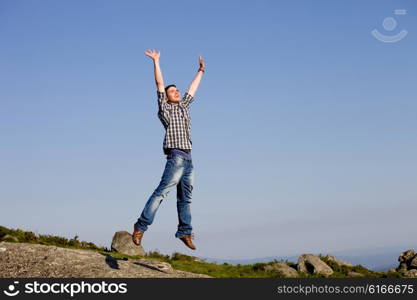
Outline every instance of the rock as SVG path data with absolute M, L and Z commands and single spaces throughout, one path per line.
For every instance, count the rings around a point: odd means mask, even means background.
M 67 248 L 27 243 L 22 243 L 0 242 L 0 248 L 5 248 L 8 250 L 0 253 L 0 278 L 97 278 L 187 278 L 191 277 L 206 278 L 212 277 L 204 274 L 198 274 L 172 269 L 170 264 L 149 258 L 128 259 L 124 259 L 113 257 L 109 252 Z
M 409 249 L 409 250 L 402 252 L 399 257 L 398 260 L 400 263 L 396 270 L 400 272 L 408 271 L 417 269 L 417 254 L 415 250 Z M 412 272 L 408 274 L 413 274 L 413 272 Z
M 417 268 L 417 254 L 411 261 L 409 266 L 411 267 L 409 268 Z
M 4 241 L 15 242 L 19 242 L 19 239 L 17 237 L 7 234 L 0 240 Z
M 404 277 L 413 278 L 417 278 L 417 269 L 410 269 L 412 270 L 408 270 L 403 273 Z
M 205 261 L 205 260 L 195 256 L 191 256 L 192 260 L 196 262 L 200 262 L 204 263 Z
M 157 263 L 156 266 L 159 270 L 166 272 L 169 272 L 173 270 L 172 266 L 170 266 L 172 265 L 166 262 L 159 262 L 161 263 Z
M 297 277 L 299 276 L 298 271 L 291 267 L 286 263 L 284 262 L 274 262 L 274 263 L 267 265 L 263 268 L 266 271 L 276 271 L 282 274 L 286 277 Z
M 325 258 L 335 263 L 340 266 L 348 266 L 352 267 L 353 265 L 351 263 L 343 261 L 344 260 L 337 259 L 337 258 L 333 256 L 328 254 L 328 255 L 325 256 Z
M 142 259 L 141 262 L 142 263 L 146 264 L 149 268 L 149 266 L 155 268 L 156 270 L 168 273 L 173 271 L 172 265 L 166 262 L 161 262 L 153 260 L 146 259 Z
M 392 268 L 388 270 L 388 273 L 392 272 L 396 272 L 398 271 L 394 268 Z
M 398 259 L 401 263 L 407 263 L 413 259 L 416 255 L 416 252 L 413 250 L 411 249 L 406 251 L 402 253 L 401 253 Z
M 364 277 L 364 274 L 363 274 L 356 272 L 351 271 L 346 274 L 350 277 Z
M 132 235 L 126 231 L 119 231 L 115 233 L 113 237 L 111 246 L 112 250 L 120 253 L 133 256 L 136 255 L 145 255 L 145 251 L 143 247 L 135 245 L 132 240 Z
M 319 256 L 311 254 L 302 254 L 298 259 L 297 267 L 298 271 L 308 273 L 318 274 L 326 276 L 326 277 L 332 274 L 333 274 L 333 270 L 324 262 L 321 260 Z

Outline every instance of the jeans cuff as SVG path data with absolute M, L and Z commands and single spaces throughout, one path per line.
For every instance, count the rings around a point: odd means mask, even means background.
M 139 225 L 141 224 L 135 223 L 134 226 L 135 228 L 143 232 L 144 232 L 148 229 L 146 228 L 145 228 L 142 226 Z
M 177 238 L 181 238 L 186 235 L 190 235 L 191 233 L 191 231 L 188 232 L 188 231 L 184 232 L 176 232 L 175 237 Z

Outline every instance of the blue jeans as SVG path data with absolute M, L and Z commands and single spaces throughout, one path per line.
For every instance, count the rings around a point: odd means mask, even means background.
M 167 155 L 167 160 L 161 180 L 158 186 L 148 200 L 140 216 L 134 226 L 138 229 L 144 232 L 148 229 L 148 226 L 152 224 L 157 210 L 162 201 L 168 194 L 174 186 L 177 186 L 177 209 L 179 222 L 177 231 L 175 237 L 180 238 L 185 235 L 189 235 L 192 231 L 190 206 L 192 197 L 192 193 L 194 181 L 194 170 L 192 160 L 175 153 Z

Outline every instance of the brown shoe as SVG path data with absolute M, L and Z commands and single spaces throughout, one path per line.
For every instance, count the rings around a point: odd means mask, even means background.
M 194 250 L 196 249 L 195 245 L 193 244 L 191 240 L 194 239 L 194 234 L 192 233 L 193 234 L 182 236 L 184 237 L 180 238 L 181 242 L 182 240 L 186 246 Z
M 137 245 L 137 246 L 141 245 L 141 242 L 144 232 L 141 231 L 137 229 L 136 228 L 134 225 L 134 231 L 132 235 L 132 239 L 133 243 Z

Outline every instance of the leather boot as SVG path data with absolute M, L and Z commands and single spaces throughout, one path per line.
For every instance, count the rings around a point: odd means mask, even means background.
M 141 231 L 137 229 L 136 228 L 134 225 L 134 231 L 132 235 L 132 240 L 134 244 L 138 246 L 141 245 L 141 242 L 144 232 Z
M 184 242 L 185 245 L 191 249 L 196 250 L 196 248 L 194 244 L 192 243 L 192 239 L 194 239 L 194 237 L 193 232 L 192 234 L 183 236 L 183 237 L 179 239 Z

